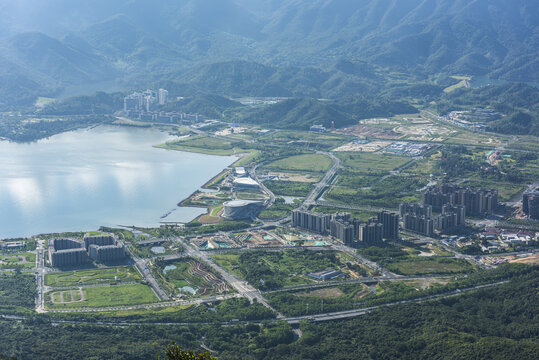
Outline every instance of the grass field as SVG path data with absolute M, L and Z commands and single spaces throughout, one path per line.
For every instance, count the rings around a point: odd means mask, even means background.
M 347 152 L 339 152 L 334 155 L 340 158 L 343 166 L 346 167 L 351 168 L 351 170 L 358 170 L 362 173 L 377 172 L 385 172 L 393 170 L 398 167 L 403 165 L 411 160 L 410 158 L 404 157 L 381 154 L 371 153 Z
M 131 284 L 129 285 L 120 285 L 92 287 L 82 288 L 82 293 L 83 299 L 76 295 L 67 299 L 65 297 L 69 291 L 65 290 L 49 292 L 45 294 L 46 300 L 46 306 L 51 309 L 67 309 L 90 308 L 118 306 L 125 306 L 143 304 L 156 302 L 159 300 L 150 287 L 142 284 Z M 80 290 L 74 289 L 73 295 Z M 63 296 L 63 303 L 60 301 Z
M 185 151 L 209 154 L 218 155 L 232 155 L 238 153 L 242 153 L 249 152 L 249 150 L 241 149 L 242 141 L 229 140 L 199 135 L 195 135 L 176 141 L 168 142 L 164 144 L 157 145 L 156 147 L 168 149 Z
M 270 163 L 264 166 L 264 169 L 272 170 L 276 171 L 280 170 L 307 171 L 317 172 L 326 171 L 331 167 L 332 163 L 331 159 L 327 156 L 322 154 L 305 154 L 303 155 L 297 155 L 278 160 Z
M 459 82 L 446 88 L 443 90 L 445 93 L 449 93 L 457 89 L 462 87 L 466 87 L 467 81 L 471 81 L 471 77 L 465 76 L 452 76 L 450 77 L 456 80 L 460 80 Z
M 99 284 L 103 283 L 139 281 L 141 278 L 139 274 L 134 267 L 114 267 L 116 268 L 95 269 L 72 271 L 57 273 L 45 274 L 45 285 L 56 287 L 68 287 L 80 285 Z
M 0 268 L 5 268 L 7 269 L 21 266 L 25 268 L 31 268 L 35 267 L 36 255 L 35 253 L 27 252 L 23 252 L 21 253 L 14 253 L 0 254 Z
M 303 131 L 296 131 L 281 130 L 272 132 L 260 137 L 259 141 L 265 141 L 275 143 L 298 145 L 309 149 L 326 150 L 343 144 L 353 139 L 353 137 L 345 135 L 328 133 L 318 133 Z
M 428 257 L 426 258 L 417 257 L 409 259 L 392 262 L 386 265 L 386 268 L 403 275 L 443 274 L 456 273 L 469 271 L 473 270 L 473 266 L 464 260 L 452 259 L 453 258 Z

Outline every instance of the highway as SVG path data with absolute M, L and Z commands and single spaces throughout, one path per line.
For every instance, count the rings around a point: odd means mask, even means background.
M 278 318 L 282 318 L 284 316 L 279 313 L 272 307 L 268 304 L 266 300 L 259 291 L 245 281 L 238 278 L 218 265 L 205 253 L 195 248 L 190 244 L 186 246 L 186 252 L 191 256 L 200 259 L 215 271 L 232 287 L 241 295 L 247 298 L 251 303 L 255 300 L 277 314 Z
M 331 168 L 327 171 L 323 178 L 317 183 L 315 187 L 311 192 L 304 200 L 300 208 L 305 210 L 309 209 L 313 205 L 314 205 L 317 199 L 320 195 L 323 190 L 329 185 L 329 183 L 333 178 L 337 171 L 340 166 L 340 160 L 336 156 L 329 152 L 316 152 L 319 154 L 323 154 L 329 156 L 333 160 L 333 164 Z
M 168 294 L 161 288 L 159 284 L 153 276 L 147 266 L 147 260 L 141 259 L 135 256 L 130 247 L 131 246 L 125 246 L 130 256 L 134 261 L 136 267 L 142 276 L 143 276 L 155 293 L 160 300 L 163 301 L 169 300 Z
M 267 194 L 269 198 L 265 205 L 266 205 L 267 208 L 271 206 L 275 201 L 275 196 L 272 191 L 269 190 L 257 176 L 256 171 L 259 164 L 256 164 L 252 169 L 251 174 L 255 181 L 257 181 L 259 185 L 263 192 Z
M 459 289 L 436 295 L 427 296 L 414 299 L 398 301 L 381 305 L 342 311 L 300 316 L 288 317 L 281 316 L 274 319 L 268 319 L 263 321 L 286 321 L 291 324 L 297 324 L 304 320 L 317 322 L 339 320 L 352 318 L 364 315 L 370 312 L 387 307 L 442 299 L 461 295 L 463 293 L 485 288 L 494 287 L 510 281 L 507 280 L 494 283 L 479 285 L 467 288 Z M 99 325 L 120 327 L 135 326 L 182 326 L 198 324 L 209 324 L 207 323 L 189 323 L 169 322 L 165 323 L 159 322 L 93 322 L 70 320 L 52 320 L 51 325 L 66 324 L 78 324 Z M 18 321 L 23 321 L 27 317 L 18 315 L 2 314 L 0 318 L 7 320 Z M 261 323 L 261 320 L 249 322 L 241 321 L 231 321 L 221 322 L 220 325 L 225 326 L 230 326 L 251 323 Z M 161 304 L 157 303 L 148 305 L 138 305 L 147 307 L 151 306 L 156 307 Z M 120 310 L 132 307 L 116 307 L 112 309 Z M 89 309 L 81 309 L 81 312 L 92 311 Z M 203 302 L 203 299 L 193 300 Z M 173 303 L 182 303 L 180 301 Z M 62 312 L 60 310 L 55 312 Z
M 441 278 L 454 277 L 454 274 L 444 274 L 434 275 L 431 274 L 423 276 L 401 276 L 393 278 L 381 277 L 363 277 L 356 279 L 338 281 L 330 281 L 315 283 L 298 285 L 288 286 L 275 290 L 264 291 L 263 294 L 283 292 L 300 290 L 304 290 L 318 288 L 333 287 L 341 285 L 349 284 L 368 283 L 376 283 L 380 281 L 395 281 L 420 280 L 436 278 Z
M 334 243 L 331 245 L 332 249 L 343 252 L 351 256 L 363 264 L 381 273 L 384 277 L 389 278 L 397 278 L 401 276 L 388 271 L 380 266 L 375 262 L 369 260 L 359 254 L 356 249 L 338 243 Z
M 36 312 L 40 313 L 45 311 L 44 302 L 44 298 L 45 288 L 44 279 L 46 271 L 45 266 L 45 241 L 41 239 L 37 240 L 36 257 Z

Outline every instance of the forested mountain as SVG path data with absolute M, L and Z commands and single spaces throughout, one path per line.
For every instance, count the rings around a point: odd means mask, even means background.
M 11 85 L 2 85 L 2 93 L 17 92 L 34 83 L 40 94 L 64 86 L 119 78 L 127 89 L 167 79 L 205 91 L 217 86 L 217 92 L 250 95 L 329 97 L 371 92 L 382 89 L 386 75 L 397 72 L 408 78 L 424 78 L 437 73 L 487 75 L 518 81 L 539 81 L 539 32 L 539 10 L 534 0 L 355 0 L 259 0 L 127 0 L 86 2 L 79 0 L 21 0 L 1 2 L 0 39 L 3 61 L 18 67 L 3 79 Z

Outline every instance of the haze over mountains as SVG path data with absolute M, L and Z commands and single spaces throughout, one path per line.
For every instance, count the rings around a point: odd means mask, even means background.
M 94 0 L 90 2 L 75 0 L 20 0 L 0 2 L 0 12 L 4 15 L 0 25 L 0 92 L 9 103 L 27 103 L 37 95 L 49 95 L 68 85 L 119 79 L 128 87 L 144 86 L 169 79 L 168 86 L 233 95 L 300 96 L 337 98 L 346 95 L 370 92 L 380 88 L 386 78 L 384 74 L 398 71 L 403 77 L 425 79 L 438 73 L 481 75 L 517 81 L 539 81 L 539 10 L 534 0 L 321 0 L 118 0 L 114 1 Z

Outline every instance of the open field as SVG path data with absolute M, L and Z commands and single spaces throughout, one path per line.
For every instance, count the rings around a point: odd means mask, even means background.
M 405 275 L 441 274 L 444 274 L 464 272 L 473 270 L 473 266 L 466 261 L 449 258 L 431 257 L 424 257 L 426 258 L 417 257 L 417 258 L 402 260 L 393 262 L 386 264 L 386 268 L 397 273 Z
M 348 167 L 353 170 L 360 171 L 363 173 L 376 172 L 385 172 L 393 170 L 398 167 L 403 165 L 411 160 L 405 157 L 388 155 L 385 154 L 369 153 L 339 152 L 335 155 L 341 160 L 343 167 Z
M 264 181 L 264 185 L 271 191 L 276 195 L 289 196 L 305 197 L 311 192 L 314 187 L 311 183 L 301 182 L 272 180 L 268 180 Z
M 456 80 L 460 80 L 459 82 L 446 88 L 443 90 L 445 93 L 449 93 L 459 88 L 466 87 L 470 87 L 470 83 L 469 82 L 472 78 L 468 76 L 452 76 L 450 77 Z
M 261 219 L 266 220 L 274 220 L 282 218 L 288 216 L 292 210 L 298 207 L 298 205 L 294 203 L 292 204 L 278 203 L 274 203 L 271 207 L 267 208 L 260 212 L 261 213 L 257 216 Z
M 398 300 L 409 299 L 427 294 L 432 288 L 442 286 L 450 282 L 449 278 L 424 279 L 409 281 L 389 281 L 366 283 L 344 284 L 309 290 L 299 290 L 270 293 L 264 294 L 271 305 L 284 314 L 291 316 L 295 316 L 327 312 L 340 311 L 368 306 Z
M 279 181 L 299 182 L 304 183 L 310 183 L 317 182 L 321 179 L 321 175 L 313 173 L 309 173 L 289 172 L 275 172 L 271 171 L 266 174 L 270 176 L 278 177 Z
M 509 201 L 520 195 L 526 189 L 525 185 L 506 182 L 500 181 L 476 179 L 472 178 L 460 184 L 464 186 L 469 186 L 473 188 L 483 187 L 488 188 L 494 188 L 498 189 L 499 201 Z
M 391 141 L 371 141 L 367 143 L 359 142 L 356 140 L 340 146 L 340 147 L 333 149 L 333 151 L 338 152 L 375 152 L 384 148 L 392 143 Z
M 136 305 L 156 302 L 158 299 L 149 286 L 141 284 L 130 284 L 128 285 L 120 285 L 91 287 L 68 290 L 52 291 L 45 294 L 46 306 L 51 309 L 67 309 L 86 308 Z
M 328 192 L 323 195 L 324 199 L 330 201 L 350 205 L 355 205 L 390 208 L 397 208 L 400 202 L 418 202 L 421 198 L 421 193 L 418 191 L 427 184 L 428 180 L 420 177 L 406 176 L 390 176 L 368 188 L 360 188 L 345 186 L 334 186 Z
M 23 252 L 19 253 L 8 253 L 0 254 L 0 268 L 7 268 L 5 269 L 13 268 L 21 266 L 25 268 L 31 268 L 35 267 L 36 255 L 35 253 L 27 252 Z
M 496 147 L 500 146 L 502 142 L 500 138 L 496 135 L 488 134 L 484 134 L 462 130 L 460 130 L 445 142 L 453 144 L 470 145 L 478 145 L 488 147 Z
M 239 153 L 245 153 L 249 151 L 244 149 L 240 146 L 245 143 L 241 141 L 231 140 L 227 140 L 199 135 L 194 135 L 175 141 L 165 143 L 155 146 L 157 147 L 175 150 L 187 151 L 194 152 L 217 155 L 231 155 Z
M 136 268 L 129 266 L 131 267 L 124 267 L 104 268 L 72 271 L 57 273 L 50 273 L 45 275 L 45 285 L 56 287 L 68 287 L 81 285 L 97 284 L 119 282 L 129 282 L 142 280 L 139 274 L 135 269 Z
M 299 155 L 292 156 L 272 162 L 268 164 L 263 166 L 264 169 L 277 171 L 282 170 L 309 171 L 312 172 L 319 172 L 326 171 L 331 167 L 332 163 L 331 159 L 327 156 L 322 154 L 305 154 Z
M 334 133 L 319 133 L 303 131 L 292 131 L 280 130 L 278 131 L 274 131 L 260 137 L 258 141 L 298 146 L 308 149 L 321 150 L 327 150 L 341 145 L 351 140 L 352 137 Z
M 212 259 L 237 275 L 245 279 L 254 286 L 262 290 L 275 289 L 285 286 L 311 283 L 316 281 L 306 274 L 327 269 L 341 270 L 343 274 L 348 273 L 348 266 L 345 264 L 350 260 L 339 252 L 329 251 L 291 250 L 277 252 L 265 251 L 256 251 L 244 252 L 240 254 L 220 254 L 212 255 Z

